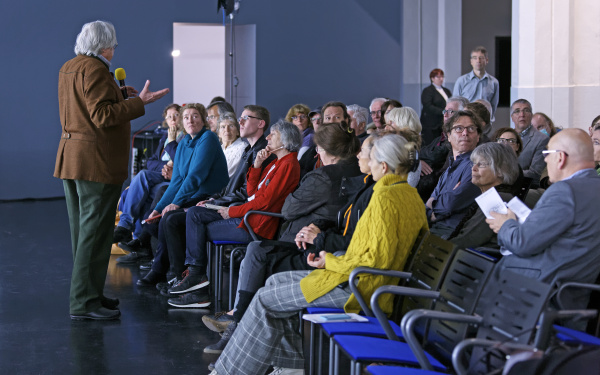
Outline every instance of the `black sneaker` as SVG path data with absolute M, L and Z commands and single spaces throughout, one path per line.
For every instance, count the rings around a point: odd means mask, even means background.
M 202 317 L 202 320 L 207 327 L 211 330 L 215 332 L 224 332 L 230 324 L 234 322 L 234 318 L 233 315 L 229 315 L 225 312 L 218 312 L 214 315 L 206 315 Z
M 141 261 L 144 262 L 151 260 L 152 258 L 151 254 L 146 252 L 135 252 L 135 251 L 123 256 L 116 259 L 116 262 L 122 264 L 136 264 Z
M 145 262 L 141 262 L 139 266 L 139 269 L 142 270 L 151 270 L 153 263 L 153 261 L 149 261 Z
M 182 308 L 198 308 L 207 307 L 211 304 L 209 292 L 205 290 L 200 290 L 184 294 L 176 298 L 171 298 L 168 300 L 168 304 L 175 307 Z
M 188 269 L 184 273 L 184 278 L 178 283 L 169 289 L 169 294 L 180 294 L 197 290 L 205 287 L 209 285 L 208 279 L 206 275 L 202 275 L 190 273 Z
M 219 354 L 223 351 L 230 339 L 237 326 L 237 323 L 233 322 L 228 325 L 226 330 L 224 331 L 222 336 L 218 343 L 207 346 L 204 350 L 205 353 Z
M 113 236 L 113 243 L 126 242 L 130 242 L 132 239 L 132 231 L 127 229 L 127 228 L 120 226 L 116 226 Z

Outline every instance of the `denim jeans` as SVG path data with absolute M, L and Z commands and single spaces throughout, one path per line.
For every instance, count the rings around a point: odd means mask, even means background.
M 154 197 L 158 189 L 168 183 L 162 176 L 160 172 L 145 170 L 141 170 L 132 180 L 126 196 L 122 204 L 122 212 L 118 225 L 132 231 L 135 229 L 136 232 L 141 230 L 140 226 L 135 224 L 144 213 L 144 207 L 150 203 Z

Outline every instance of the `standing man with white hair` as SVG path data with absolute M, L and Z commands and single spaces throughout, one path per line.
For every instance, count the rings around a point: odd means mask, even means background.
M 352 104 L 347 107 L 347 111 L 351 119 L 350 128 L 354 129 L 356 135 L 361 143 L 368 137 L 366 130 L 366 126 L 368 118 L 369 112 L 366 108 L 362 107 L 357 104 Z
M 114 215 L 123 182 L 128 176 L 130 121 L 145 114 L 144 106 L 168 94 L 169 88 L 151 93 L 148 80 L 140 94 L 132 87 L 125 87 L 130 99 L 125 100 L 109 69 L 117 44 L 115 29 L 111 22 L 95 21 L 84 25 L 76 40 L 75 51 L 77 56 L 64 64 L 59 72 L 58 98 L 62 133 L 57 155 L 54 176 L 63 180 L 70 225 L 73 259 L 73 268 L 70 291 L 70 319 L 110 320 L 119 318 L 118 299 L 105 298 L 103 292 L 113 237 Z
M 383 103 L 387 101 L 387 99 L 383 98 L 374 98 L 371 103 L 369 108 L 371 117 L 376 128 L 377 129 L 382 129 L 383 127 L 381 120 L 382 113 L 381 112 L 381 108 L 383 104 Z M 369 127 L 367 124 L 367 128 Z

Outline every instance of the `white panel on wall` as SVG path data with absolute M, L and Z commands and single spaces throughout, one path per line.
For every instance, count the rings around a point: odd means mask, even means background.
M 178 51 L 179 55 L 173 58 L 173 99 L 175 103 L 182 104 L 188 102 L 197 102 L 207 105 L 214 96 L 225 96 L 226 91 L 225 82 L 226 55 L 225 42 L 225 27 L 221 25 L 207 24 L 173 23 L 173 50 Z

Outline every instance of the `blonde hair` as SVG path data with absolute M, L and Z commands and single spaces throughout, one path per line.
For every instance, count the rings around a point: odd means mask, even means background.
M 383 162 L 387 164 L 394 174 L 401 175 L 407 175 L 413 166 L 418 161 L 416 157 L 417 153 L 417 145 L 413 142 L 409 142 L 403 137 L 397 134 L 384 134 L 383 136 L 375 137 L 372 148 L 372 152 L 373 156 L 377 162 Z
M 422 126 L 420 122 L 419 118 L 415 110 L 409 107 L 393 108 L 386 116 L 386 124 L 395 123 L 398 129 L 407 128 L 419 134 L 420 134 L 422 130 Z

